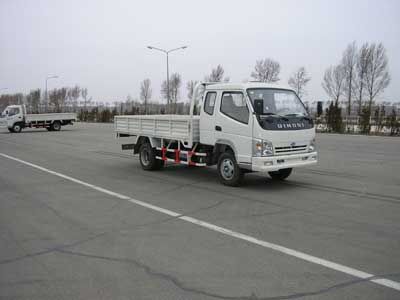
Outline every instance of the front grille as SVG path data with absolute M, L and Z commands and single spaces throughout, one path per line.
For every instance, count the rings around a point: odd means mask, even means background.
M 293 154 L 305 152 L 307 151 L 307 145 L 296 145 L 294 146 L 283 146 L 275 147 L 275 154 L 278 155 Z

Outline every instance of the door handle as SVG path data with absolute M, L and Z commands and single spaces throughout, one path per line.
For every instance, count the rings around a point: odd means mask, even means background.
M 222 128 L 219 126 L 215 126 L 215 130 L 218 131 L 222 131 Z

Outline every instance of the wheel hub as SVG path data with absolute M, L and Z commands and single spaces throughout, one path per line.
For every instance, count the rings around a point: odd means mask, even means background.
M 142 163 L 147 166 L 150 162 L 149 161 L 149 151 L 147 149 L 143 149 L 141 153 L 141 157 L 140 155 Z
M 222 163 L 220 169 L 221 167 L 221 174 L 223 178 L 227 180 L 231 180 L 233 178 L 234 174 L 234 163 L 229 159 L 224 159 Z

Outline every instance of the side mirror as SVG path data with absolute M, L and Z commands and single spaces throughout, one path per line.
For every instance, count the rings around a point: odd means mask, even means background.
M 254 102 L 254 110 L 256 114 L 263 114 L 264 112 L 263 107 L 264 103 L 263 99 L 255 99 Z

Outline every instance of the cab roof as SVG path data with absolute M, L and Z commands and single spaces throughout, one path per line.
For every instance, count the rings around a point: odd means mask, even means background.
M 289 90 L 293 91 L 294 90 L 290 87 L 286 85 L 282 85 L 270 83 L 258 82 L 246 82 L 244 83 L 203 83 L 206 85 L 206 89 L 209 90 L 245 90 L 251 88 L 269 88 L 282 89 Z

